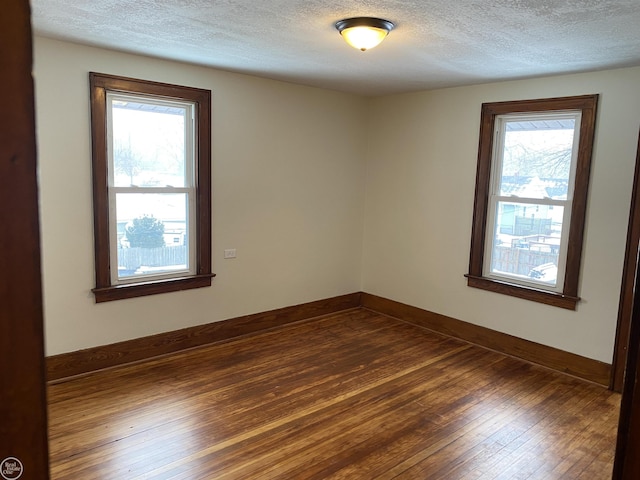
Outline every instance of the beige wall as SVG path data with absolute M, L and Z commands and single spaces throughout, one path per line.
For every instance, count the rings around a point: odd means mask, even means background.
M 361 290 L 599 360 L 611 362 L 640 114 L 640 68 L 455 88 L 372 99 L 49 40 L 35 38 L 35 71 L 40 172 L 44 283 L 47 351 L 50 355 L 302 303 Z M 213 270 L 218 274 L 210 288 L 95 305 L 90 289 L 94 283 L 88 89 L 89 70 L 211 89 L 213 93 Z M 573 312 L 467 287 L 463 274 L 467 273 L 481 102 L 593 93 L 601 93 L 592 172 L 580 293 L 583 300 Z M 237 248 L 238 259 L 223 260 L 224 248 Z
M 56 354 L 335 296 L 360 290 L 362 239 L 366 100 L 350 95 L 59 42 L 37 37 L 35 43 L 35 72 L 41 202 L 46 339 L 47 355 Z M 217 275 L 213 287 L 95 305 L 90 289 L 94 286 L 88 71 L 120 75 L 212 89 L 213 179 L 213 270 Z M 223 260 L 224 248 L 237 248 L 237 259 Z
M 367 167 L 366 202 L 362 287 L 364 291 L 605 362 L 611 362 L 613 349 L 640 115 L 640 67 L 594 73 L 464 87 L 379 98 L 371 102 Z M 582 300 L 574 312 L 467 287 L 464 275 L 468 268 L 481 104 L 487 102 L 588 94 L 599 93 L 600 97 L 588 208 L 580 292 Z

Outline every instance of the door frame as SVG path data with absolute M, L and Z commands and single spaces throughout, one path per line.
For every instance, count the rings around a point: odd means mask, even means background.
M 49 479 L 44 354 L 43 309 L 42 299 L 35 127 L 32 39 L 29 0 L 4 0 L 0 17 L 0 98 L 2 105 L 0 120 L 0 223 L 4 231 L 0 238 L 0 354 L 0 472 L 4 478 Z
M 640 457 L 637 453 L 640 449 L 640 370 L 638 366 L 640 359 L 640 288 L 636 288 L 636 283 L 640 278 L 640 264 L 638 257 L 640 242 L 640 207 L 638 197 L 640 193 L 640 133 L 639 135 L 631 207 L 620 304 L 612 373 L 612 389 L 622 391 L 622 395 L 613 476 L 614 480 L 640 479 Z
M 626 246 L 619 306 L 616 336 L 611 374 L 610 389 L 622 393 L 630 338 L 630 331 L 634 300 L 634 287 L 638 262 L 638 248 L 640 244 L 640 201 L 638 197 L 640 193 L 640 133 L 639 135 L 634 178 Z

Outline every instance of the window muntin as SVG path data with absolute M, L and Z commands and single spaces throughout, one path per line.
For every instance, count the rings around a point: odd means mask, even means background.
M 469 286 L 574 310 L 579 300 L 578 288 L 587 204 L 590 167 L 594 138 L 598 94 L 571 97 L 486 103 L 482 107 L 469 271 L 466 275 Z M 541 181 L 526 188 L 513 181 L 515 174 L 522 175 L 521 171 L 502 167 L 502 158 L 512 154 L 514 134 L 508 133 L 543 127 L 569 131 L 571 117 L 576 114 L 571 154 L 572 160 L 567 181 L 566 154 L 527 173 L 533 178 L 542 177 Z M 515 216 L 527 217 L 523 210 L 538 207 L 532 226 L 554 235 L 545 235 L 544 242 L 535 242 L 543 238 L 530 238 L 529 246 L 549 251 L 559 250 L 557 264 L 553 261 L 541 264 L 535 269 L 529 269 L 529 273 L 512 272 L 512 278 L 502 275 L 504 259 L 494 251 L 494 237 L 508 228 L 516 229 Z M 517 122 L 503 128 L 505 135 L 496 135 L 501 122 L 507 123 L 508 118 Z M 535 125 L 527 123 L 527 116 L 548 123 Z M 562 181 L 550 185 L 545 180 L 545 174 Z M 558 247 L 542 244 L 552 240 L 555 244 L 559 240 Z M 517 228 L 524 228 L 522 220 Z M 496 168 L 496 158 L 501 159 Z M 559 230 L 559 218 L 562 224 Z
M 94 230 L 96 269 L 96 286 L 93 290 L 97 302 L 101 302 L 166 292 L 209 286 L 214 275 L 211 271 L 211 91 L 96 73 L 90 73 L 91 117 L 94 205 Z M 144 257 L 132 258 L 131 239 L 146 250 Z M 152 250 L 164 250 L 159 262 L 157 253 Z
M 496 117 L 495 128 L 495 146 L 491 169 L 493 173 L 490 190 L 485 257 L 483 276 L 550 291 L 561 292 L 563 288 L 568 231 L 573 193 L 581 112 L 575 112 L 501 115 Z

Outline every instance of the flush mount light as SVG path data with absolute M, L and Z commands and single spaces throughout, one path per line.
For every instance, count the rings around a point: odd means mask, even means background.
M 387 20 L 369 17 L 354 17 L 336 22 L 335 26 L 347 43 L 361 51 L 365 51 L 376 46 L 381 43 L 388 34 L 394 27 L 393 23 Z

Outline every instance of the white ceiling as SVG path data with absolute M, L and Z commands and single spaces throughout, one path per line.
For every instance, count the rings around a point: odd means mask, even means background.
M 298 83 L 366 95 L 379 95 L 527 77 L 640 65 L 640 0 L 336 0 L 31 0 L 34 32 L 38 35 Z M 337 20 L 353 16 L 374 16 L 391 20 L 397 26 L 380 46 L 367 52 L 361 52 L 348 46 L 333 27 Z

